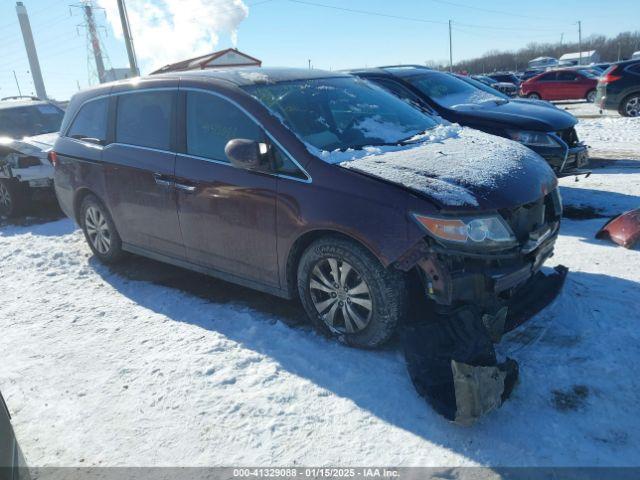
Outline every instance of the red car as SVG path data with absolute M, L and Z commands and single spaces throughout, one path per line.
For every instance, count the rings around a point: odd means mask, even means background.
M 586 99 L 589 102 L 594 102 L 596 97 L 596 90 L 598 79 L 594 74 L 583 71 L 565 69 L 549 71 L 534 77 L 522 83 L 520 89 L 520 95 L 531 99 L 558 100 Z

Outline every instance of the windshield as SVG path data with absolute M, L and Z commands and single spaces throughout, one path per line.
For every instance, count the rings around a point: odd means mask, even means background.
M 38 105 L 32 105 L 0 109 L 0 136 L 20 139 L 26 136 L 30 136 L 59 131 L 64 114 L 62 110 L 51 104 L 40 104 Z
M 321 150 L 356 149 L 371 145 L 397 144 L 435 126 L 437 121 L 377 86 L 356 78 L 327 78 L 323 79 L 301 80 L 271 84 L 258 84 L 242 87 L 249 93 L 260 101 L 275 114 L 302 140 Z
M 463 80 L 452 75 L 441 73 L 431 73 L 425 75 L 413 77 L 408 77 L 407 80 L 424 94 L 441 106 L 447 108 L 453 108 L 459 105 L 466 104 L 477 104 L 490 101 L 503 103 L 504 96 L 495 90 L 485 86 L 481 87 L 482 84 L 472 79 L 467 79 Z

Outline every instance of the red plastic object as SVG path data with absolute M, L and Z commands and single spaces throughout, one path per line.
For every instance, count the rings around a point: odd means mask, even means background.
M 637 241 L 640 240 L 640 208 L 638 208 L 624 213 L 606 223 L 596 234 L 596 238 L 601 239 L 609 239 L 618 244 L 626 248 L 632 248 Z

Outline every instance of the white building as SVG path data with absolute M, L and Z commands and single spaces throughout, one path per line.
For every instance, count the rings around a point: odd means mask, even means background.
M 588 51 L 569 53 L 562 55 L 559 60 L 559 66 L 571 66 L 580 64 L 583 65 L 587 65 L 599 62 L 600 61 L 600 57 L 596 50 Z
M 218 68 L 241 67 L 255 66 L 260 67 L 261 61 L 238 50 L 230 48 L 222 51 L 214 52 L 209 54 L 167 65 L 151 73 L 153 74 L 174 71 L 201 70 L 203 69 Z

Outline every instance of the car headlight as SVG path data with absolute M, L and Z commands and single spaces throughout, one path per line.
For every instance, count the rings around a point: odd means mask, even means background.
M 501 217 L 496 215 L 492 216 L 448 218 L 444 217 L 434 217 L 415 214 L 413 216 L 423 228 L 435 238 L 443 241 L 471 247 L 498 247 L 505 248 L 516 244 L 516 239 L 510 228 Z
M 528 146 L 553 147 L 557 147 L 558 143 L 549 135 L 545 133 L 532 131 L 507 130 L 507 134 L 511 139 Z

